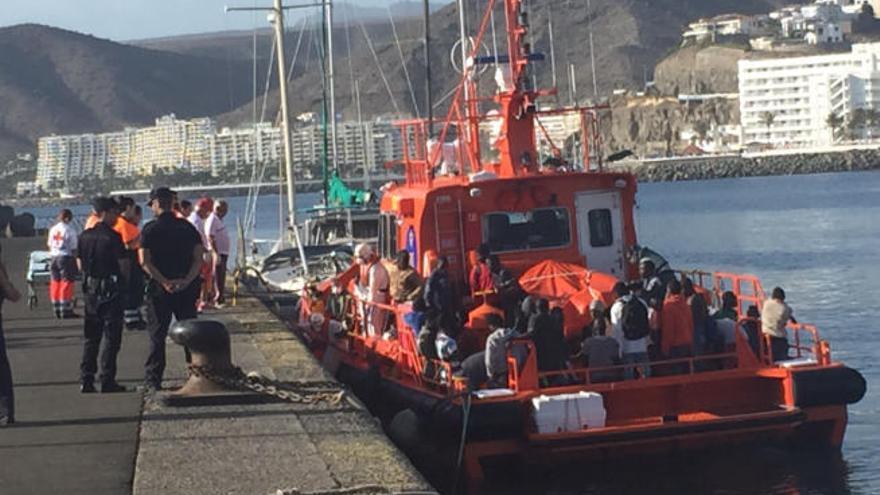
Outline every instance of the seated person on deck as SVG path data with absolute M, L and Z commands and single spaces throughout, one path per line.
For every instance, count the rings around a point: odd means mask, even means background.
M 551 314 L 548 299 L 539 299 L 537 306 L 537 312 L 531 316 L 528 327 L 528 335 L 532 340 L 536 349 L 538 370 L 542 372 L 549 371 L 555 371 L 563 369 L 567 366 L 568 350 L 562 330 L 557 321 Z
M 486 341 L 485 358 L 485 364 L 488 378 L 492 387 L 506 387 L 508 374 L 507 353 L 507 345 L 510 340 L 517 336 L 515 329 L 505 327 L 502 318 L 496 314 L 488 314 L 486 320 L 490 333 Z
M 488 264 L 488 260 L 490 256 L 490 248 L 488 244 L 482 242 L 477 250 L 477 261 L 471 270 L 469 277 L 469 283 L 472 297 L 489 292 L 494 290 L 491 271 Z
M 606 330 L 610 325 L 599 324 L 591 326 L 593 333 L 584 340 L 579 354 L 584 360 L 588 368 L 607 368 L 620 364 L 620 345 L 616 339 L 606 335 Z M 599 383 L 619 380 L 621 376 L 620 370 L 604 370 L 590 372 L 590 382 Z M 594 317 L 604 322 L 604 304 L 599 300 L 593 300 L 590 306 L 591 312 L 595 311 Z
M 516 277 L 502 265 L 498 255 L 491 255 L 488 259 L 488 267 L 490 271 L 493 290 L 497 293 L 498 302 L 505 316 L 505 323 L 512 326 L 515 322 L 517 309 L 520 304 L 523 295 L 523 291 Z
M 395 262 L 393 268 L 389 270 L 391 294 L 392 300 L 398 303 L 410 302 L 421 298 L 423 287 L 423 281 L 421 277 L 410 265 L 410 255 L 408 251 L 403 250 L 396 253 Z

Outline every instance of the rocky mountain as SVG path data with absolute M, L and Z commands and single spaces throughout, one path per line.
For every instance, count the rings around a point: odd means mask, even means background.
M 233 124 L 250 121 L 254 107 L 262 108 L 261 98 L 252 103 L 252 33 L 223 33 L 125 45 L 43 26 L 23 25 L 0 29 L 0 157 L 16 151 L 32 151 L 35 140 L 42 135 L 109 130 L 148 123 L 157 116 L 174 111 L 179 117 L 219 115 L 223 123 Z M 593 95 L 587 25 L 593 24 L 598 92 L 604 94 L 617 87 L 640 87 L 657 62 L 678 45 L 681 28 L 691 19 L 728 12 L 765 12 L 786 2 L 782 0 L 594 0 L 588 13 L 585 0 L 531 0 L 531 41 L 535 51 L 548 53 L 548 61 L 540 65 L 535 75 L 542 86 L 552 82 L 549 23 L 552 18 L 559 92 L 564 102 L 569 96 L 567 66 L 574 65 L 579 98 Z M 337 8 L 338 25 L 334 27 L 339 111 L 349 119 L 355 112 L 352 80 L 359 80 L 364 112 L 368 116 L 386 113 L 425 114 L 421 21 L 412 17 L 412 5 L 402 4 L 391 9 L 395 20 L 393 27 L 386 18 L 368 18 Z M 287 33 L 288 58 L 299 48 L 291 86 L 293 111 L 317 110 L 320 106 L 322 91 L 318 61 L 320 30 L 293 22 Z M 450 52 L 458 35 L 458 14 L 451 4 L 432 14 L 434 90 L 440 108 L 459 79 L 450 62 Z M 268 34 L 259 38 L 258 87 L 264 87 L 271 42 Z M 470 2 L 467 16 L 473 26 L 480 19 L 485 2 Z M 272 116 L 279 101 L 272 80 L 266 108 Z M 496 14 L 496 38 L 503 51 L 503 14 Z M 488 32 L 482 49 L 490 53 L 494 38 Z
M 252 98 L 248 80 L 233 75 L 248 71 L 247 64 L 234 59 L 219 67 L 214 59 L 139 48 L 40 25 L 20 25 L 0 29 L 0 158 L 18 151 L 32 151 L 37 138 L 55 133 L 76 133 L 120 129 L 126 126 L 147 124 L 156 117 L 172 112 L 181 117 L 213 115 L 238 107 Z
M 578 97 L 582 99 L 593 95 L 587 27 L 592 26 L 595 46 L 596 88 L 601 96 L 616 88 L 638 88 L 651 77 L 656 63 L 678 46 L 682 29 L 689 20 L 729 12 L 754 13 L 767 12 L 788 2 L 784 0 L 591 0 L 592 9 L 588 12 L 586 0 L 555 0 L 531 3 L 530 21 L 533 50 L 547 54 L 547 60 L 539 66 L 536 75 L 539 85 L 549 86 L 554 78 L 551 61 L 550 25 L 552 20 L 557 84 L 561 100 L 566 102 L 571 89 L 567 75 L 570 63 L 575 68 Z M 337 61 L 337 92 L 339 112 L 349 119 L 355 114 L 351 78 L 359 80 L 364 112 L 368 115 L 387 113 L 424 113 L 424 68 L 425 64 L 420 41 L 421 21 L 414 19 L 395 23 L 401 50 L 395 46 L 394 34 L 387 23 L 373 23 L 362 27 L 357 24 L 335 28 L 335 37 Z M 453 4 L 432 15 L 432 58 L 434 93 L 439 101 L 453 89 L 458 81 L 458 75 L 451 66 L 450 53 L 458 36 L 458 13 Z M 293 73 L 294 111 L 318 110 L 321 102 L 321 76 L 315 65 L 314 55 L 300 53 Z M 253 105 L 247 105 L 238 111 L 222 116 L 221 121 L 228 124 L 245 122 L 252 117 Z M 470 2 L 469 23 L 475 24 L 482 14 L 483 2 Z M 225 40 L 228 46 L 246 46 L 250 51 L 251 37 Z M 502 36 L 503 16 L 499 10 L 496 16 L 496 40 Z M 491 32 L 484 39 L 483 51 L 490 54 L 493 43 Z M 274 92 L 269 94 L 268 108 L 277 108 L 278 96 Z M 303 37 L 309 44 L 319 35 L 307 30 Z M 290 33 L 291 45 L 298 37 L 298 32 Z M 486 74 L 487 86 L 492 87 L 491 74 Z M 351 40 L 351 58 L 348 54 L 347 39 Z

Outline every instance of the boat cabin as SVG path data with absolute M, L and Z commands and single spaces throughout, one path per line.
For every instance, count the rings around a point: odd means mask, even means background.
M 499 178 L 492 173 L 434 178 L 431 188 L 415 184 L 391 185 L 386 189 L 381 206 L 379 245 L 382 256 L 390 259 L 397 250 L 408 250 L 416 268 L 425 276 L 429 274 L 434 260 L 443 256 L 448 257 L 451 278 L 463 284 L 475 260 L 475 252 L 481 243 L 486 243 L 508 269 L 517 276 L 544 259 L 575 264 L 625 279 L 635 275 L 636 267 L 629 264 L 625 255 L 636 242 L 633 212 L 637 185 L 634 177 L 624 173 L 546 172 L 527 176 Z

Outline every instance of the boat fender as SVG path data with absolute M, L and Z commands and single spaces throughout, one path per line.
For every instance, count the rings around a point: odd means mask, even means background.
M 411 409 L 405 409 L 396 413 L 390 423 L 387 431 L 392 441 L 400 448 L 405 451 L 411 451 L 423 443 L 420 428 L 420 419 L 417 414 Z
M 856 370 L 846 367 L 836 367 L 813 370 L 799 371 L 792 375 L 794 385 L 795 405 L 802 407 L 834 405 L 843 405 L 856 403 L 864 397 L 867 388 L 865 378 Z

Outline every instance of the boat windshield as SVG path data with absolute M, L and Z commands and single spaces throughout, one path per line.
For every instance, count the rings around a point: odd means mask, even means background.
M 569 245 L 571 240 L 569 213 L 565 208 L 554 207 L 536 209 L 525 212 L 496 212 L 483 215 L 483 241 L 489 244 L 492 252 L 502 252 L 563 247 Z

